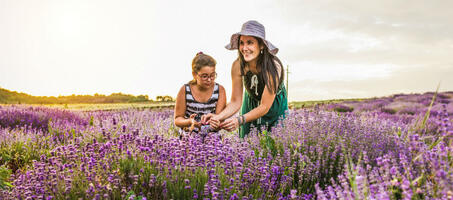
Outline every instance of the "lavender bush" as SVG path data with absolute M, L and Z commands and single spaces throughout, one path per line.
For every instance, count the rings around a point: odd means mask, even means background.
M 179 138 L 178 131 L 173 124 L 172 110 L 135 110 L 72 112 L 54 109 L 38 108 L 36 113 L 47 111 L 49 116 L 72 116 L 68 117 L 51 117 L 46 129 L 32 128 L 29 124 L 0 127 L 0 148 L 2 152 L 0 171 L 0 199 L 244 199 L 449 199 L 452 195 L 452 157 L 451 138 L 453 134 L 453 127 L 447 104 L 431 108 L 437 113 L 427 116 L 397 112 L 390 114 L 379 111 L 398 99 L 397 103 L 405 99 L 418 99 L 410 95 L 400 95 L 381 100 L 349 102 L 348 107 L 354 107 L 353 112 L 335 112 L 324 107 L 290 111 L 287 118 L 269 132 L 257 132 L 255 128 L 248 137 L 240 140 L 235 132 L 208 133 L 205 139 L 199 136 Z M 0 112 L 7 113 L 16 108 L 1 107 Z M 11 116 L 3 117 L 5 124 L 11 124 Z M 409 100 L 407 105 L 420 105 Z
M 48 131 L 49 125 L 50 122 L 59 123 L 69 123 L 73 125 L 87 125 L 88 121 L 76 114 L 76 113 L 64 110 L 47 108 L 43 107 L 21 106 L 0 106 L 0 127 L 5 128 L 12 128 L 10 129 L 18 128 L 33 129 L 43 131 Z

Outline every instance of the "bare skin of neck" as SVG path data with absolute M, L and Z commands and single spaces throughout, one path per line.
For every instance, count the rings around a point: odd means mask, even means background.
M 256 60 L 252 60 L 254 61 L 247 62 L 247 64 L 248 70 L 255 74 L 257 74 L 259 72 L 257 67 L 257 63 Z
M 212 87 L 210 87 L 208 88 L 197 85 L 194 86 L 196 87 L 198 91 L 203 91 L 201 92 L 212 90 Z

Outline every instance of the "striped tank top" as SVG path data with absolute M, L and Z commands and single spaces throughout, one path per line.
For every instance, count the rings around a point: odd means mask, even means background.
M 185 94 L 186 106 L 185 117 L 188 118 L 193 114 L 198 114 L 195 118 L 196 121 L 200 121 L 202 115 L 210 113 L 214 113 L 215 115 L 217 103 L 219 98 L 219 87 L 218 83 L 215 83 L 214 88 L 214 89 L 210 98 L 207 102 L 199 102 L 193 97 L 191 89 L 189 84 L 185 84 L 185 90 L 186 96 Z M 198 129 L 193 131 L 198 132 Z

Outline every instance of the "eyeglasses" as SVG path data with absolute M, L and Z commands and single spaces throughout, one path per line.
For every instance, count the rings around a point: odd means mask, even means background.
M 217 75 L 217 73 L 215 72 L 210 75 L 206 74 L 197 74 L 201 79 L 205 81 L 209 79 L 208 78 L 212 80 L 216 79 Z

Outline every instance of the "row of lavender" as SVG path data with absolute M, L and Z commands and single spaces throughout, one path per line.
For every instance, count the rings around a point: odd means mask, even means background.
M 48 131 L 49 127 L 49 123 L 54 119 L 58 122 L 62 122 L 65 123 L 69 122 L 72 124 L 87 125 L 88 121 L 73 113 L 69 111 L 64 110 L 52 109 L 41 107 L 36 107 L 28 106 L 30 107 L 16 106 L 0 106 L 0 127 L 5 128 L 19 128 L 32 129 L 40 131 Z
M 444 109 L 446 109 L 449 116 L 453 115 L 453 92 L 446 92 L 436 93 L 429 92 L 422 94 L 398 94 L 387 97 L 376 98 L 372 99 L 366 99 L 362 101 L 346 101 L 339 103 L 326 105 L 324 109 L 333 110 L 340 112 L 380 112 L 389 114 L 404 115 L 417 115 L 426 113 L 433 99 L 433 95 L 435 98 L 433 104 L 430 110 L 431 115 L 438 115 L 444 113 Z
M 22 128 L 18 126 L 4 126 L 0 130 L 0 149 L 9 155 L 1 158 L 0 166 L 15 172 L 5 181 L 11 183 L 12 187 L 4 186 L 0 193 L 0 199 L 74 199 L 81 198 L 109 199 L 144 199 L 283 199 L 366 199 L 445 199 L 452 198 L 453 189 L 451 136 L 453 125 L 446 108 L 428 120 L 414 121 L 396 117 L 388 118 L 376 112 L 340 114 L 319 109 L 291 111 L 287 119 L 270 133 L 254 133 L 246 139 L 240 139 L 233 133 L 223 133 L 209 136 L 204 142 L 198 137 L 179 139 L 175 128 L 172 124 L 172 114 L 170 110 L 162 111 L 136 110 L 71 113 L 73 118 L 57 117 L 55 113 L 67 111 L 39 108 L 52 118 L 47 129 Z M 2 107 L 0 112 L 10 111 L 9 116 L 15 115 L 10 109 L 27 110 L 19 107 Z
M 32 160 L 39 159 L 40 155 L 51 150 L 55 147 L 61 145 L 68 136 L 64 135 L 75 131 L 75 130 L 88 125 L 90 121 L 79 115 L 70 111 L 46 108 L 42 107 L 20 106 L 0 106 L 0 166 L 6 166 L 13 172 L 20 168 L 31 164 Z

